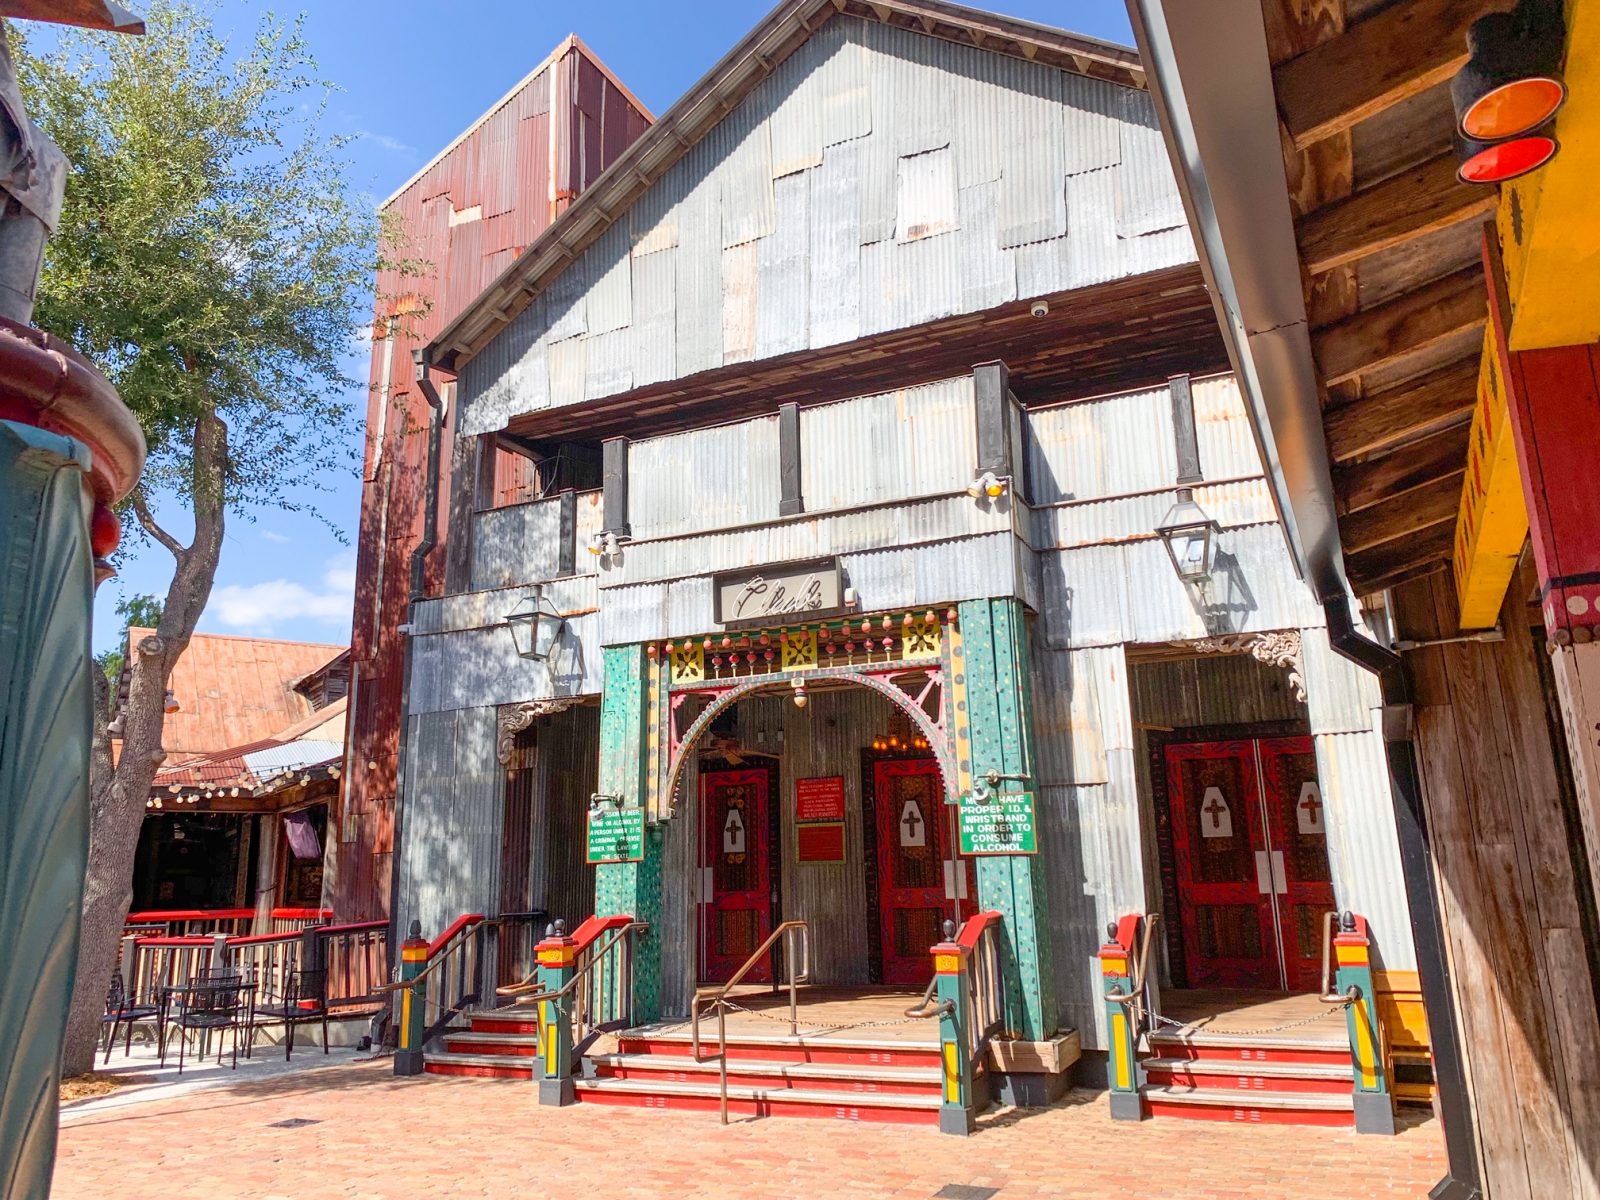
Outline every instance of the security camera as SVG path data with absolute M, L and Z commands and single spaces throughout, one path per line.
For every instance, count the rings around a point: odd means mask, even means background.
M 1037 300 L 1031 306 L 1031 315 L 1035 318 L 1042 318 L 1048 315 L 1049 311 L 1049 306 L 1047 302 L 1043 300 Z

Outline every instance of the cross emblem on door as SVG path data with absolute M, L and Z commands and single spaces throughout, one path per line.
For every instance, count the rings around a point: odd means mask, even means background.
M 1320 797 L 1320 789 L 1315 781 L 1306 781 L 1302 787 L 1300 798 L 1297 805 L 1297 819 L 1298 831 L 1302 834 L 1321 834 L 1323 827 L 1323 822 L 1321 814 L 1324 805 Z
M 924 844 L 925 840 L 919 832 L 923 823 L 918 809 L 914 802 L 908 801 L 904 807 L 901 820 L 902 832 L 901 844 L 907 846 L 919 846 Z
M 1212 829 L 1220 829 L 1222 815 L 1228 812 L 1227 805 L 1221 801 L 1220 792 L 1213 795 L 1209 803 L 1201 811 L 1210 817 Z

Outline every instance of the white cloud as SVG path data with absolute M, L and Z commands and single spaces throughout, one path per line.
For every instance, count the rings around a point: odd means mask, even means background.
M 247 585 L 228 584 L 214 589 L 206 615 L 227 629 L 266 635 L 285 622 L 344 623 L 351 618 L 355 580 L 355 555 L 348 552 L 329 560 L 319 580 L 312 587 L 298 581 L 280 578 Z
M 291 543 L 293 539 L 288 536 L 273 530 L 263 530 L 261 536 L 266 540 L 278 544 L 287 544 Z
M 360 139 L 373 142 L 382 148 L 391 152 L 412 155 L 417 155 L 416 149 L 403 141 L 390 135 L 364 130 L 357 130 L 355 136 Z

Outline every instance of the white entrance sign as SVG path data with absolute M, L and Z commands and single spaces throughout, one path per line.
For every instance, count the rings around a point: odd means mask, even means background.
M 1314 781 L 1306 781 L 1302 786 L 1297 806 L 1297 822 L 1299 834 L 1308 835 L 1322 835 L 1325 830 L 1323 819 L 1323 804 L 1318 783 Z
M 723 849 L 725 854 L 741 854 L 745 852 L 745 827 L 738 809 L 729 809 L 723 831 Z
M 900 819 L 900 845 L 907 847 L 921 847 L 927 844 L 925 824 L 920 808 L 914 800 L 907 800 L 903 807 Z
M 1203 838 L 1231 838 L 1233 834 L 1230 808 L 1220 788 L 1212 786 L 1206 789 L 1200 811 L 1201 815 L 1201 832 Z

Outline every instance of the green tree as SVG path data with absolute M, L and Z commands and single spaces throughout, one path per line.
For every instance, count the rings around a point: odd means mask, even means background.
M 135 594 L 118 600 L 114 610 L 122 620 L 123 635 L 115 649 L 107 651 L 97 656 L 96 660 L 110 687 L 116 689 L 125 660 L 126 633 L 129 627 L 146 628 L 156 628 L 160 622 L 163 606 L 155 596 L 148 594 Z
M 212 589 L 227 519 L 264 505 L 291 508 L 286 488 L 325 485 L 338 472 L 353 469 L 351 384 L 340 364 L 357 343 L 379 257 L 378 218 L 348 185 L 347 139 L 327 134 L 323 117 L 330 86 L 320 79 L 300 25 L 263 14 L 248 45 L 231 46 L 215 31 L 216 3 L 155 0 L 146 14 L 147 36 L 111 40 L 68 32 L 45 54 L 18 53 L 18 69 L 30 113 L 73 163 L 62 222 L 49 244 L 35 321 L 87 353 L 111 379 L 144 428 L 151 452 L 142 482 L 127 504 L 133 530 L 170 553 L 175 568 L 153 632 L 136 645 L 123 718 L 123 750 L 113 769 L 106 730 L 114 700 L 102 691 L 99 740 L 91 773 L 92 825 L 79 964 L 64 1067 L 69 1075 L 89 1068 L 121 924 L 129 907 L 134 851 L 154 775 L 162 760 L 163 700 L 173 666 L 188 643 Z M 158 521 L 162 514 L 187 512 L 187 542 Z

